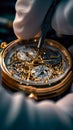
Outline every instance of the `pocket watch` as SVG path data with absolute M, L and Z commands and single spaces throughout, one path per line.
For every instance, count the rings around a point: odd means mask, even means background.
M 15 90 L 22 91 L 30 98 L 32 98 L 36 100 L 41 100 L 49 98 L 50 99 L 59 96 L 65 92 L 66 91 L 67 91 L 71 84 L 73 80 L 72 59 L 69 52 L 68 51 L 65 47 L 58 42 L 54 40 L 50 39 L 45 39 L 44 44 L 40 52 L 38 54 L 37 46 L 39 39 L 37 38 L 33 38 L 35 39 L 27 40 L 18 39 L 11 42 L 7 45 L 4 43 L 1 44 L 1 48 L 3 49 L 1 52 L 1 57 L 0 55 L 1 62 L 2 78 L 2 82 L 9 88 Z

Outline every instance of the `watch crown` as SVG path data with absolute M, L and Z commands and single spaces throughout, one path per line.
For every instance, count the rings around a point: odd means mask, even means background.
M 6 49 L 7 43 L 8 42 L 2 42 L 0 46 L 0 48 L 4 49 L 5 47 Z

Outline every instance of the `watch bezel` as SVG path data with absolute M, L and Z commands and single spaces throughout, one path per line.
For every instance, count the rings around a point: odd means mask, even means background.
M 61 81 L 60 79 L 58 83 L 58 81 L 54 84 L 52 84 L 50 88 L 49 86 L 51 85 L 48 84 L 43 85 L 43 88 L 41 88 L 41 84 L 38 86 L 40 86 L 39 88 L 35 87 L 39 85 L 37 85 L 28 83 L 28 82 L 24 84 L 21 82 L 13 78 L 8 71 L 5 65 L 4 59 L 6 55 L 8 49 L 15 45 L 16 44 L 18 44 L 20 42 L 28 42 L 28 40 L 16 39 L 18 40 L 15 40 L 9 43 L 5 49 L 3 49 L 3 51 L 1 53 L 1 60 L 2 58 L 1 62 L 2 60 L 1 64 L 2 74 L 2 79 L 3 81 L 6 85 L 7 86 L 12 89 L 18 90 L 19 91 L 23 91 L 29 95 L 30 93 L 34 93 L 39 99 L 44 99 L 42 98 L 50 97 L 48 98 L 54 97 L 59 95 L 65 91 L 69 88 L 71 83 L 73 79 L 72 78 L 73 74 L 72 67 L 72 59 L 70 54 L 66 48 L 58 42 L 54 40 L 48 39 L 50 40 L 46 39 L 45 38 L 45 42 L 47 42 L 47 43 L 51 45 L 49 46 L 55 47 L 60 50 L 67 59 L 69 63 L 69 67 L 67 72 L 66 73 L 61 79 Z M 35 42 L 39 39 L 31 39 L 33 40 L 29 40 L 29 42 Z M 45 89 L 45 85 L 47 86 Z

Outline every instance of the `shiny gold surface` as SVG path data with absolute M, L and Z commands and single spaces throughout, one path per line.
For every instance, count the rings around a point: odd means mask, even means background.
M 0 48 L 4 49 L 5 47 L 6 49 L 7 43 L 8 42 L 2 42 L 0 46 Z
M 9 51 L 12 48 L 14 48 L 14 46 L 18 46 L 20 42 L 21 42 L 26 45 L 32 43 L 36 44 L 38 43 L 38 39 L 35 39 L 31 41 L 16 40 L 12 42 L 6 47 L 1 54 L 2 64 L 1 62 L 2 73 L 3 71 L 2 76 L 3 82 L 10 88 L 15 89 L 19 91 L 24 91 L 30 98 L 34 98 L 36 100 L 55 97 L 61 94 L 67 90 L 70 86 L 71 83 L 73 79 L 72 76 L 73 76 L 72 65 L 72 61 L 71 57 L 69 53 L 62 45 L 57 42 L 53 40 L 45 40 L 45 44 L 46 44 L 54 48 L 57 48 L 59 51 L 64 57 L 59 63 L 55 65 L 53 61 L 53 65 L 51 65 L 49 61 L 50 59 L 48 59 L 49 64 L 48 65 L 46 60 L 45 62 L 43 58 L 42 60 L 42 55 L 46 52 L 45 49 L 42 50 L 38 56 L 33 57 L 26 52 L 27 56 L 29 55 L 29 59 L 30 57 L 31 59 L 32 60 L 28 61 L 21 60 L 19 56 L 18 58 L 19 52 L 20 51 L 16 52 L 16 49 L 13 50 L 15 50 L 12 57 L 10 55 L 11 61 L 10 60 L 8 65 L 8 61 L 6 64 L 5 58 L 6 60 L 6 56 L 10 54 Z M 45 77 L 47 78 L 45 78 L 38 78 L 35 74 L 36 73 L 34 70 L 35 67 L 37 71 L 37 69 L 38 64 L 41 68 L 41 65 L 46 66 L 46 71 L 44 69 L 45 76 L 47 70 L 49 75 L 50 72 L 52 74 Z M 62 65 L 63 67 L 65 61 L 67 63 L 67 67 L 64 72 Z M 18 71 L 20 75 L 19 75 L 18 79 L 17 77 L 14 77 L 14 74 Z M 58 59 L 58 57 L 52 56 L 51 55 L 51 59 Z M 15 64 L 16 60 L 21 61 L 20 64 Z M 12 65 L 12 64 L 16 65 L 14 69 Z M 21 65 L 23 66 L 25 67 L 21 67 Z M 35 72 L 33 75 L 33 73 L 32 72 Z M 55 81 L 52 80 L 55 79 Z M 49 71 L 48 69 L 49 67 Z M 20 80 L 19 78 L 20 76 Z

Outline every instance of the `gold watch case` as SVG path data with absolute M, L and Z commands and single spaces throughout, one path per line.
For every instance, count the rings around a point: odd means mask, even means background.
M 66 48 L 56 41 L 49 39 L 50 40 L 46 39 L 45 38 L 44 45 L 39 53 L 38 54 L 37 46 L 39 39 L 35 39 L 37 38 L 30 40 L 24 40 L 18 39 L 9 43 L 8 45 L 4 44 L 5 45 L 5 49 L 3 45 L 1 46 L 3 49 L 1 53 L 1 63 L 2 77 L 2 81 L 7 87 L 12 89 L 14 90 L 23 91 L 27 96 L 36 100 L 40 100 L 44 99 L 51 98 L 58 96 L 65 92 L 70 86 L 73 80 L 72 75 L 73 77 L 72 64 L 72 59 L 70 55 L 70 54 Z

